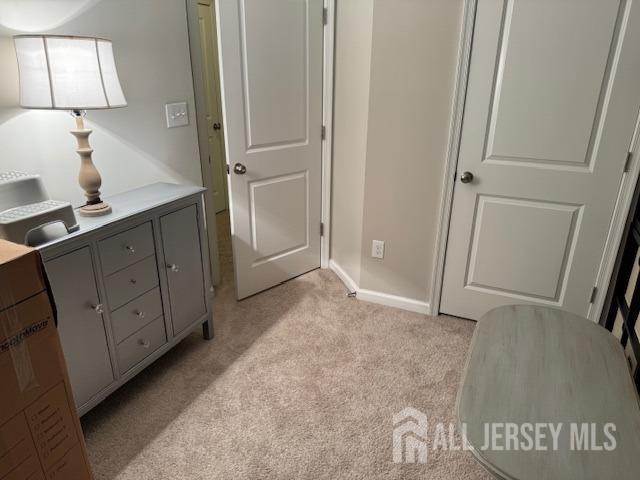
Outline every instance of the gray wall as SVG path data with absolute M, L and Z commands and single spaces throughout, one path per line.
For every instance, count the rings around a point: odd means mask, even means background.
M 79 159 L 75 151 L 75 140 L 68 132 L 74 125 L 73 119 L 65 112 L 23 110 L 18 107 L 18 80 L 15 56 L 11 35 L 32 32 L 103 36 L 112 39 L 120 78 L 129 106 L 121 109 L 87 112 L 86 125 L 94 130 L 90 140 L 94 150 L 94 160 L 103 177 L 103 194 L 108 195 L 156 181 L 201 184 L 201 173 L 199 160 L 185 5 L 183 0 L 70 0 L 60 3 L 43 0 L 26 2 L 7 1 L 0 4 L 0 119 L 0 170 L 18 170 L 41 174 L 51 198 L 70 201 L 77 206 L 85 201 L 77 181 Z M 188 101 L 191 124 L 187 127 L 166 129 L 163 104 L 176 101 Z
M 348 198 L 355 204 L 348 206 L 351 211 L 362 207 L 359 266 L 353 267 L 352 254 L 345 263 L 345 251 L 355 251 L 345 239 L 344 230 L 332 238 L 332 257 L 361 288 L 428 302 L 444 167 L 448 142 L 463 4 L 463 0 L 361 0 L 373 9 L 371 56 L 367 89 L 358 90 L 360 95 L 368 94 L 368 109 L 360 109 L 359 116 L 366 115 L 357 127 L 352 124 L 351 131 L 366 130 L 366 148 L 354 148 L 355 140 L 334 144 L 334 200 Z M 352 24 L 339 21 L 346 2 L 338 0 L 336 48 L 339 56 L 346 50 L 354 49 L 353 24 L 357 22 L 363 31 L 368 31 L 368 16 L 354 17 Z M 361 82 L 362 71 L 354 72 L 336 69 L 335 92 L 349 92 L 351 82 Z M 353 110 L 353 95 L 335 96 L 335 136 L 340 135 L 341 112 Z M 371 243 L 373 239 L 385 241 L 385 259 L 371 258 Z M 336 178 L 347 172 L 351 175 L 348 180 Z M 356 231 L 359 226 L 355 221 L 350 228 Z M 334 204 L 334 211 L 344 206 Z M 361 132 L 356 141 L 361 142 Z

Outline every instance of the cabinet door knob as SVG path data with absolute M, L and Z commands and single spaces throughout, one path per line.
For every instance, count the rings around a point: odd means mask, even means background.
M 133 285 L 134 285 L 138 282 L 137 281 L 135 278 L 131 278 L 133 279 L 130 279 L 130 283 Z
M 103 304 L 99 303 L 95 305 L 92 305 L 91 307 L 96 313 L 96 314 L 100 315 L 104 313 L 104 309 Z
M 150 342 L 147 340 L 143 339 L 139 339 L 138 342 L 139 345 L 145 348 L 149 348 L 150 346 Z
M 145 318 L 145 313 L 142 311 L 136 311 L 135 314 L 138 318 L 143 319 Z
M 169 264 L 167 267 L 173 272 L 179 272 L 179 266 L 176 264 Z
M 126 250 L 131 254 L 135 254 L 135 249 L 132 245 L 128 245 L 124 247 L 126 248 Z

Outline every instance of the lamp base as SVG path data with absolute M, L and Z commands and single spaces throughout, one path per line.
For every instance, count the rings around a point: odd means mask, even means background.
M 71 130 L 71 134 L 76 138 L 78 146 L 76 150 L 81 159 L 81 163 L 79 175 L 79 182 L 84 191 L 88 203 L 78 210 L 80 216 L 91 217 L 95 217 L 109 214 L 113 211 L 110 206 L 101 200 L 100 195 L 101 178 L 99 173 L 92 161 L 92 154 L 93 150 L 90 145 L 88 139 L 93 130 L 85 128 L 83 119 L 85 111 L 73 110 L 72 114 L 76 122 L 76 129 Z
M 78 212 L 81 216 L 90 217 L 95 217 L 99 216 L 106 215 L 112 212 L 111 206 L 104 202 L 102 202 L 95 204 L 88 204 L 80 208 Z

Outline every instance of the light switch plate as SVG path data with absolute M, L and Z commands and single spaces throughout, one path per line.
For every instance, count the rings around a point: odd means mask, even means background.
M 189 120 L 187 106 L 187 102 L 179 102 L 165 105 L 167 128 L 173 128 L 178 127 L 185 126 L 189 124 Z

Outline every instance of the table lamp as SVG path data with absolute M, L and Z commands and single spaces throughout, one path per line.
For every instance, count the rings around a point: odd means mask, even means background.
M 69 110 L 75 119 L 76 127 L 70 131 L 77 141 L 77 152 L 81 159 L 79 182 L 87 198 L 87 203 L 78 210 L 81 216 L 99 216 L 111 213 L 111 207 L 100 199 L 101 176 L 92 161 L 92 151 L 88 138 L 93 130 L 84 128 L 84 117 L 87 110 L 123 107 L 127 105 L 117 74 L 111 41 L 103 38 L 51 35 L 16 35 L 14 41 L 18 63 L 20 83 L 20 107 L 31 109 Z

